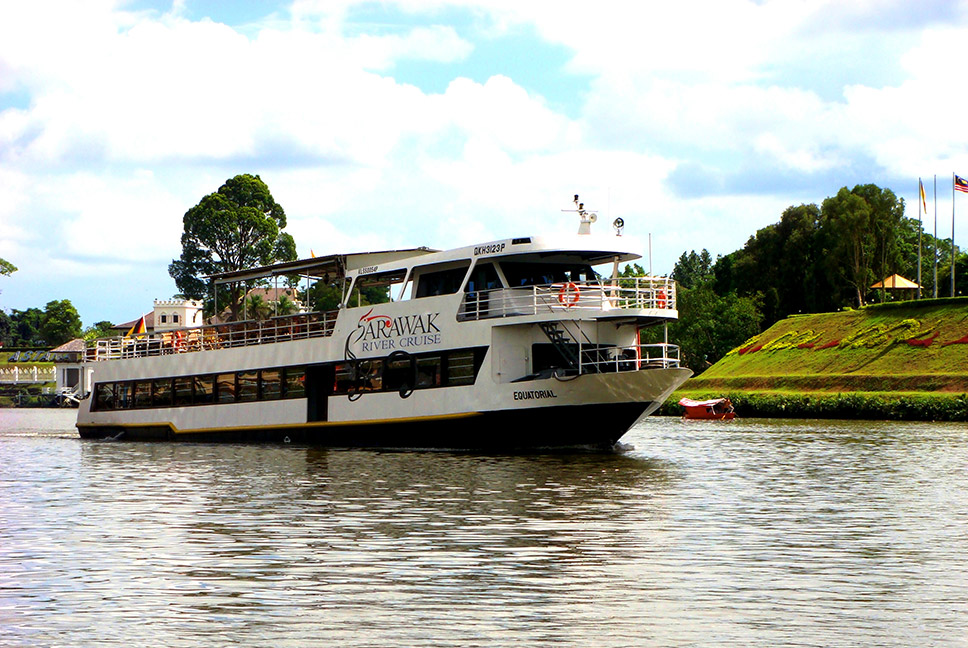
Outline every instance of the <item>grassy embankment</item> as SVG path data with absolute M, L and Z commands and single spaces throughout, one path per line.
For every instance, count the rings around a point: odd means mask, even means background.
M 765 416 L 930 420 L 968 420 L 968 297 L 882 304 L 852 311 L 794 316 L 781 321 L 736 349 L 699 376 L 687 381 L 663 407 L 663 413 L 680 414 L 682 408 L 675 404 L 681 397 L 702 398 L 729 396 L 740 416 Z

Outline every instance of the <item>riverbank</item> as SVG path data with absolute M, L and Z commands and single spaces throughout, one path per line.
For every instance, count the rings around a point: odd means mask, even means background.
M 793 316 L 780 322 L 733 350 L 704 373 L 686 382 L 659 411 L 668 414 L 682 413 L 677 401 L 684 396 L 697 399 L 728 395 L 740 416 L 964 421 L 968 418 L 968 297 L 881 304 L 843 312 Z

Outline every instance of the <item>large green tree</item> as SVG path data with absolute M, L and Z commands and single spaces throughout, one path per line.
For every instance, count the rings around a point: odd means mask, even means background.
M 24 310 L 11 309 L 10 318 L 13 327 L 11 338 L 8 342 L 10 346 L 42 346 L 44 342 L 40 330 L 43 313 L 40 309 L 31 307 Z
M 821 236 L 826 262 L 826 269 L 831 280 L 839 279 L 851 286 L 857 307 L 863 306 L 872 283 L 902 269 L 904 204 L 891 190 L 870 184 L 856 186 L 850 191 L 844 186 L 836 196 L 826 199 L 821 206 Z
M 181 257 L 170 264 L 169 271 L 182 295 L 188 298 L 206 300 L 211 313 L 211 294 L 204 279 L 207 275 L 240 270 L 296 259 L 296 247 L 292 236 L 281 231 L 286 225 L 286 216 L 282 206 L 275 202 L 267 186 L 258 175 L 241 174 L 227 180 L 216 192 L 203 197 L 199 203 L 187 211 L 183 218 L 184 230 L 181 240 L 183 250 Z M 245 288 L 238 284 L 231 284 L 224 287 L 218 296 L 219 306 L 227 305 L 231 310 L 233 318 L 237 318 Z
M 40 327 L 40 333 L 45 343 L 50 346 L 58 346 L 81 336 L 82 328 L 82 323 L 78 312 L 68 299 L 49 301 L 41 318 Z

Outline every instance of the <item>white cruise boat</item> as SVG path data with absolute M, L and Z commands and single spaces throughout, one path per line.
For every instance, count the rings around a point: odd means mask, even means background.
M 98 340 L 87 349 L 85 367 L 93 372 L 93 393 L 80 403 L 77 426 L 82 438 L 293 443 L 343 447 L 506 450 L 611 447 L 641 418 L 653 412 L 692 372 L 680 365 L 678 348 L 670 344 L 640 344 L 640 330 L 677 319 L 675 283 L 664 277 L 618 278 L 618 265 L 641 257 L 620 247 L 623 238 L 580 235 L 559 239 L 528 237 L 502 240 L 444 251 L 421 249 L 338 255 L 286 263 L 213 277 L 215 285 L 297 275 L 343 285 L 343 303 L 335 311 L 315 312 Z M 390 302 L 360 306 L 361 288 L 385 286 Z

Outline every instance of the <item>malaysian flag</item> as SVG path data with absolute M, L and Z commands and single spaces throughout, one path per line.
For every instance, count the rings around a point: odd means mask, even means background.
M 968 181 L 958 175 L 954 175 L 954 190 L 968 193 Z

